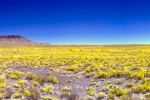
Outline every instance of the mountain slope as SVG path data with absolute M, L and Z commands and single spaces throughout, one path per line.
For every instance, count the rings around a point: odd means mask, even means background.
M 40 43 L 34 42 L 26 38 L 19 35 L 8 35 L 4 36 L 0 36 L 0 45 L 51 45 L 47 43 Z

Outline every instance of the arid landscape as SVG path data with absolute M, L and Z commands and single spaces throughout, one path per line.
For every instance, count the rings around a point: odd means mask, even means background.
M 7 44 L 9 40 L 7 40 L 4 38 L 8 38 L 8 36 L 3 37 L 3 41 L 5 39 L 5 45 L 1 46 L 0 49 L 0 99 L 3 100 L 150 100 L 150 60 L 150 45 L 120 45 L 98 46 L 86 46 L 82 45 L 70 46 L 39 45 L 18 45 L 19 42 L 18 37 L 10 37 L 12 41 L 16 41 L 15 46 Z M 27 44 L 30 42 L 27 40 Z M 26 42 L 23 43 L 26 44 Z
M 150 100 L 150 12 L 150 0 L 0 0 L 0 100 Z
M 36 46 L 47 45 L 51 45 L 47 43 L 40 43 L 34 42 L 26 38 L 19 35 L 7 35 L 5 36 L 0 36 L 0 46 L 34 46 L 38 45 Z

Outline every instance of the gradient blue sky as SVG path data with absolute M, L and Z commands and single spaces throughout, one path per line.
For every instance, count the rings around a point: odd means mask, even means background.
M 97 45 L 110 44 L 150 44 L 150 0 L 0 0 L 0 35 L 10 35 L 14 34 L 17 35 L 21 35 L 34 41 L 39 42 L 44 42 L 54 44 L 93 44 Z

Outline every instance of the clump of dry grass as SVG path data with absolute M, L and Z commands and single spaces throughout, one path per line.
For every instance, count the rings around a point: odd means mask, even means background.
M 24 91 L 25 96 L 29 99 L 34 100 L 39 100 L 41 97 L 40 91 L 36 88 L 34 87 L 30 87 L 28 90 Z
M 31 72 L 27 72 L 26 75 L 26 79 L 31 80 L 36 78 L 37 76 Z
M 15 71 L 11 72 L 9 76 L 10 76 L 11 79 L 17 79 L 15 80 L 20 79 L 24 76 L 24 72 L 18 71 Z
M 60 98 L 69 97 L 71 96 L 71 89 L 67 87 L 63 87 L 62 92 L 60 95 Z

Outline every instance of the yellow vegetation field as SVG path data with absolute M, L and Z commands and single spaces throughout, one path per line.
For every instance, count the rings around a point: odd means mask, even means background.
M 47 67 L 54 68 L 54 70 L 56 70 L 65 69 L 65 70 L 78 72 L 83 71 L 90 73 L 94 72 L 98 73 L 94 76 L 97 77 L 106 77 L 106 78 L 118 76 L 122 76 L 132 78 L 136 78 L 143 79 L 144 77 L 148 77 L 150 74 L 149 67 L 150 69 L 150 46 L 54 46 L 50 47 L 1 47 L 0 50 L 0 62 L 1 70 L 6 67 L 11 66 L 24 66 L 36 68 L 39 67 Z
M 55 72 L 59 72 L 63 71 L 69 74 L 69 73 L 73 73 L 76 75 L 81 75 L 85 76 L 87 78 L 92 78 L 91 84 L 98 86 L 96 87 L 100 86 L 93 80 L 96 79 L 101 79 L 120 78 L 124 78 L 127 80 L 131 79 L 136 80 L 140 82 L 140 84 L 138 84 L 131 82 L 126 83 L 125 86 L 127 88 L 112 88 L 113 86 L 111 88 L 107 86 L 103 87 L 103 91 L 109 91 L 108 98 L 114 98 L 114 96 L 119 96 L 126 95 L 130 93 L 149 93 L 150 91 L 150 56 L 150 46 L 144 45 L 142 46 L 59 46 L 31 47 L 0 47 L 0 71 L 1 73 L 8 68 L 11 68 L 17 66 L 23 66 L 28 67 L 33 69 L 40 68 L 48 68 Z M 18 72 L 10 73 L 10 77 L 16 79 L 20 79 L 24 74 Z M 88 92 L 91 96 L 95 95 L 95 90 L 94 91 L 92 87 L 89 87 Z M 101 91 L 98 96 L 98 98 L 103 98 L 105 95 L 105 93 Z M 6 83 L 5 80 L 0 82 L 1 86 L 2 87 L 6 87 Z M 19 73 L 21 76 L 16 78 L 15 73 Z M 122 80 L 118 80 L 118 81 L 117 85 L 122 84 Z M 38 81 L 34 80 L 34 85 L 38 85 Z M 1 79 L 7 78 L 3 76 L 5 75 L 1 75 Z M 18 83 L 13 85 L 16 87 L 19 87 Z M 108 80 L 107 84 L 112 84 Z M 78 79 L 83 80 L 78 76 Z M 57 83 L 60 81 L 56 79 Z M 69 83 L 72 80 L 68 80 Z M 148 97 L 150 97 L 149 94 Z M 15 94 L 18 95 L 20 94 Z

